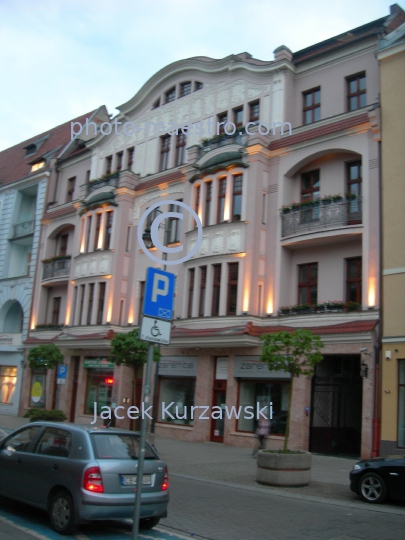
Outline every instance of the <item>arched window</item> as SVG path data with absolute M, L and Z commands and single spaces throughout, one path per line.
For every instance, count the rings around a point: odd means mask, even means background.
M 8 309 L 4 306 L 7 309 L 4 317 L 3 324 L 3 333 L 21 333 L 23 325 L 23 311 L 19 302 L 14 301 L 9 305 Z

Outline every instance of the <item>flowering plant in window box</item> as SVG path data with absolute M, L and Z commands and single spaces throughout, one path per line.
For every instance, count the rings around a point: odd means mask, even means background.
M 300 203 L 294 202 L 291 205 L 291 210 L 294 211 L 298 211 L 300 208 Z
M 311 311 L 311 305 L 307 304 L 299 304 L 292 307 L 292 310 L 298 313 L 307 313 Z
M 302 200 L 300 204 L 301 208 L 308 208 L 313 206 L 313 202 L 314 201 L 306 199 L 308 200 Z
M 322 203 L 323 205 L 327 205 L 331 204 L 332 200 L 332 195 L 327 195 L 322 198 Z
M 318 303 L 314 305 L 315 310 L 317 313 L 322 312 L 326 311 L 325 310 L 325 304 L 323 303 Z
M 56 255 L 58 256 L 51 257 L 47 259 L 42 260 L 42 263 L 46 264 L 49 263 L 59 260 L 64 260 L 71 259 L 71 255 Z
M 347 200 L 352 200 L 356 199 L 356 194 L 351 192 L 346 192 L 346 194 L 345 195 Z
M 280 313 L 284 315 L 289 314 L 290 314 L 291 310 L 291 307 L 289 306 L 281 306 L 279 309 Z
M 290 213 L 291 209 L 290 205 L 283 205 L 281 208 L 282 213 L 285 214 Z
M 343 198 L 341 194 L 335 194 L 333 195 L 332 196 L 332 201 L 335 202 L 341 202 Z
M 358 310 L 360 305 L 358 302 L 354 301 L 349 301 L 344 303 L 344 309 L 347 311 L 353 311 Z
M 344 302 L 335 300 L 336 301 L 329 301 L 325 303 L 326 308 L 330 310 L 343 310 L 344 308 Z

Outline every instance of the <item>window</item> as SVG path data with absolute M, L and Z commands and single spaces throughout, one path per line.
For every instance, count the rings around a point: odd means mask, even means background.
M 237 307 L 237 297 L 238 275 L 238 263 L 228 263 L 228 286 L 227 315 L 236 315 Z
M 64 235 L 60 235 L 58 239 L 59 249 L 59 255 L 62 256 L 66 256 L 67 252 L 68 240 L 68 234 L 62 234 Z
M 225 132 L 224 126 L 228 121 L 228 117 L 227 112 L 225 112 L 223 113 L 218 115 L 217 118 L 217 134 L 221 134 Z
M 321 92 L 320 87 L 318 87 L 305 92 L 303 92 L 303 122 L 305 125 L 321 120 Z
M 87 221 L 87 233 L 86 248 L 86 252 L 89 252 L 90 250 L 90 244 L 91 232 L 92 216 L 88 216 Z
M 32 164 L 31 168 L 31 172 L 34 172 L 44 167 L 46 162 L 44 161 L 46 160 L 42 160 L 33 164 Z
M 191 93 L 191 82 L 185 82 L 180 85 L 180 97 L 183 97 Z
M 195 273 L 195 269 L 190 269 L 189 272 L 189 287 L 188 306 L 187 315 L 190 319 L 192 316 L 193 301 L 194 285 Z
M 176 166 L 179 166 L 185 163 L 186 151 L 186 135 L 181 132 L 179 132 L 179 133 L 176 137 Z
M 200 317 L 204 316 L 205 308 L 205 302 L 206 284 L 207 268 L 207 266 L 200 267 L 200 284 L 199 305 L 199 311 L 198 313 Z
M 261 223 L 264 224 L 266 223 L 266 193 L 263 193 L 262 196 L 262 212 Z
M 143 304 L 144 300 L 145 290 L 145 281 L 140 281 L 139 284 L 139 303 L 138 320 L 138 324 L 140 324 L 142 315 Z
M 123 321 L 124 305 L 124 300 L 121 300 L 120 303 L 119 320 L 119 325 L 121 326 L 123 325 Z
M 173 217 L 168 218 L 167 236 L 166 240 L 167 244 L 175 243 L 180 241 L 181 221 L 179 218 Z M 170 205 L 169 210 L 171 212 L 182 213 L 182 208 L 178 205 Z
M 272 403 L 273 417 L 271 421 L 271 435 L 285 435 L 285 430 L 288 410 L 290 383 L 289 381 L 257 380 L 241 380 L 239 383 L 239 400 L 238 407 L 242 407 L 243 412 L 245 407 L 252 406 L 256 411 L 257 403 L 264 401 L 267 403 Z M 256 417 L 252 419 L 242 413 L 238 421 L 237 430 L 254 433 L 256 431 L 258 419 Z M 265 416 L 269 416 L 269 411 L 264 411 Z
M 98 298 L 97 317 L 96 324 L 102 324 L 103 320 L 104 305 L 105 299 L 106 283 L 104 282 L 99 284 L 99 294 Z
M 175 87 L 173 87 L 165 93 L 165 103 L 167 103 L 171 102 L 175 100 L 175 93 L 176 95 Z
M 301 179 L 301 201 L 314 201 L 319 199 L 320 191 L 320 179 L 319 170 L 315 170 L 302 174 Z M 319 219 L 319 207 L 308 207 L 301 210 L 301 221 L 304 222 L 313 221 L 311 220 Z
M 346 301 L 348 302 L 352 301 L 361 304 L 362 274 L 362 259 L 361 257 L 346 259 Z
M 242 199 L 243 175 L 235 175 L 233 178 L 233 184 L 232 207 L 232 221 L 241 221 Z
M 155 109 L 159 107 L 160 105 L 160 98 L 159 98 L 153 103 L 152 108 L 153 109 Z
M 168 170 L 169 166 L 169 159 L 170 147 L 171 137 L 170 135 L 166 135 L 161 137 L 161 141 L 160 162 L 160 171 Z
M 302 305 L 306 304 L 313 305 L 317 303 L 317 283 L 318 267 L 318 263 L 312 263 L 298 266 L 299 272 L 298 297 L 298 304 Z
M 46 369 L 39 369 L 32 372 L 31 385 L 30 399 L 29 406 L 32 407 L 44 409 L 46 404 Z
M 75 316 L 77 304 L 78 292 L 78 286 L 75 286 L 74 289 L 73 293 L 72 312 L 72 325 L 75 325 Z
M 86 172 L 86 176 L 85 181 L 87 183 L 89 183 L 90 180 L 91 170 L 87 170 Z
M 114 371 L 110 370 L 96 369 L 87 368 L 87 381 L 85 407 L 84 414 L 94 415 L 94 403 L 97 402 L 97 415 L 100 415 L 102 408 L 106 406 L 111 407 L 112 399 L 112 391 L 113 385 L 109 381 L 113 380 L 114 376 Z
M 94 433 L 90 435 L 96 458 L 100 459 L 123 460 L 132 460 L 139 457 L 140 436 L 133 434 L 117 434 L 110 432 L 98 433 Z M 157 459 L 156 455 L 150 447 L 145 446 L 145 460 Z
M 17 382 L 17 372 L 18 368 L 13 366 L 6 366 L 2 365 L 0 368 L 0 403 L 12 404 L 12 400 Z
M 61 297 L 54 297 L 53 300 L 53 304 L 52 319 L 51 324 L 57 326 L 55 325 L 59 325 L 59 318 L 61 302 Z
M 234 109 L 234 123 L 236 127 L 241 127 L 243 124 L 243 107 L 238 107 L 240 108 Z
M 362 167 L 361 160 L 347 164 L 347 192 L 354 194 L 356 197 L 348 202 L 348 215 L 349 220 L 348 224 L 352 224 L 361 223 L 362 216 L 361 215 L 362 177 Z
M 222 223 L 224 220 L 225 203 L 226 191 L 226 178 L 221 178 L 223 179 L 219 179 L 218 190 L 218 204 L 217 219 L 217 223 Z
M 348 111 L 352 111 L 366 106 L 366 76 L 364 72 L 350 77 L 346 78 L 347 84 L 347 107 Z
M 195 189 L 195 204 L 194 209 L 197 215 L 199 215 L 200 203 L 201 185 L 197 185 Z M 197 221 L 194 226 L 197 227 Z
M 221 264 L 217 264 L 213 266 L 213 287 L 212 308 L 211 313 L 214 317 L 214 315 L 219 315 L 220 297 L 220 292 L 221 270 Z
M 83 312 L 84 307 L 85 291 L 85 285 L 81 285 L 80 288 L 80 308 L 79 312 L 78 325 L 80 325 L 82 324 Z
M 134 154 L 134 147 L 132 147 L 127 149 L 127 167 L 129 170 L 133 170 L 132 169 Z
M 210 223 L 211 202 L 212 198 L 212 181 L 210 181 L 205 183 L 205 195 L 206 193 L 205 202 L 205 209 L 204 222 L 204 226 L 208 226 Z
M 94 299 L 94 292 L 95 284 L 93 283 L 92 282 L 89 286 L 88 308 L 87 315 L 87 325 L 91 325 L 92 323 L 92 315 Z
M 116 171 L 117 171 L 121 170 L 122 166 L 123 152 L 120 152 L 116 154 Z
M 42 426 L 33 426 L 22 429 L 23 430 L 12 436 L 7 439 L 6 444 L 8 450 L 14 452 L 16 451 L 21 452 L 26 452 L 31 449 L 31 444 L 42 428 Z
M 251 122 L 255 122 L 259 121 L 260 108 L 260 104 L 258 100 L 249 104 L 249 121 Z
M 167 378 L 159 377 L 159 393 L 158 422 L 169 422 L 173 424 L 193 425 L 194 421 L 191 417 L 191 409 L 194 405 L 195 387 L 195 378 L 190 379 L 186 378 Z M 168 404 L 173 403 L 172 407 L 165 409 L 169 414 L 162 415 L 162 403 Z
M 105 230 L 104 249 L 106 250 L 110 249 L 111 239 L 113 220 L 113 211 L 108 211 L 107 213 L 106 211 L 106 216 L 105 221 L 106 221 L 105 226 Z
M 193 91 L 197 91 L 203 88 L 203 83 L 201 82 L 196 81 L 195 84 L 195 90 Z
M 67 193 L 66 202 L 71 202 L 73 199 L 74 190 L 75 190 L 76 177 L 72 177 L 68 179 L 68 188 Z
M 108 156 L 107 158 L 106 156 L 106 167 L 105 174 L 107 175 L 111 174 L 112 162 L 112 156 Z
M 398 447 L 405 448 L 405 360 L 398 360 L 399 375 L 398 380 L 399 381 L 398 394 Z
M 101 223 L 102 215 L 103 214 L 100 213 L 96 214 L 96 223 L 95 230 L 94 245 L 93 249 L 94 251 L 99 248 L 98 247 L 100 237 Z
M 36 145 L 35 144 L 31 144 L 25 147 L 26 152 L 25 157 L 32 154 L 36 153 L 37 149 Z
M 126 245 L 125 251 L 128 252 L 129 252 L 130 240 L 131 226 L 128 226 L 127 228 Z
M 44 455 L 61 457 L 65 458 L 69 457 L 71 446 L 71 436 L 70 432 L 59 428 L 47 427 L 44 431 L 36 445 L 35 451 L 39 454 Z
M 261 316 L 262 308 L 262 291 L 263 287 L 261 283 L 259 286 L 258 284 L 258 304 L 257 311 L 259 316 Z

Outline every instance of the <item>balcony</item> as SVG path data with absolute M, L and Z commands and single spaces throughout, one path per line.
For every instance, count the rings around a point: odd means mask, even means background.
M 68 278 L 70 273 L 71 259 L 70 255 L 65 257 L 57 258 L 48 262 L 43 262 L 43 271 L 42 280 L 52 279 L 57 278 Z
M 284 210 L 282 214 L 282 238 L 314 232 L 321 232 L 330 229 L 345 227 L 362 224 L 362 198 L 358 197 L 354 200 L 343 200 L 339 202 L 332 202 L 326 205 L 321 202 L 315 206 L 301 207 L 287 211 Z
M 15 239 L 30 235 L 34 233 L 35 225 L 35 220 L 30 220 L 13 225 L 13 232 L 12 239 Z
M 118 171 L 114 173 L 102 178 L 97 179 L 92 181 L 87 184 L 87 195 L 96 190 L 105 187 L 117 187 L 119 180 L 119 173 Z
M 210 151 L 218 148 L 233 144 L 243 145 L 248 135 L 237 131 L 234 135 L 229 135 L 223 134 L 215 136 L 202 142 L 199 149 L 199 158 L 201 157 Z

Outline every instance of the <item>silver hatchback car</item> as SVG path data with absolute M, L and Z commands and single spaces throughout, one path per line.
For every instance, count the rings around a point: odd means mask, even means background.
M 140 435 L 131 431 L 112 428 L 100 428 L 86 425 L 49 422 L 34 422 L 9 435 L 0 442 L 0 494 L 13 499 L 47 510 L 54 530 L 61 534 L 73 534 L 76 525 L 94 520 L 133 518 Z M 166 517 L 169 496 L 167 467 L 152 447 L 147 443 L 142 487 L 140 528 L 147 529 L 154 527 L 162 517 Z

